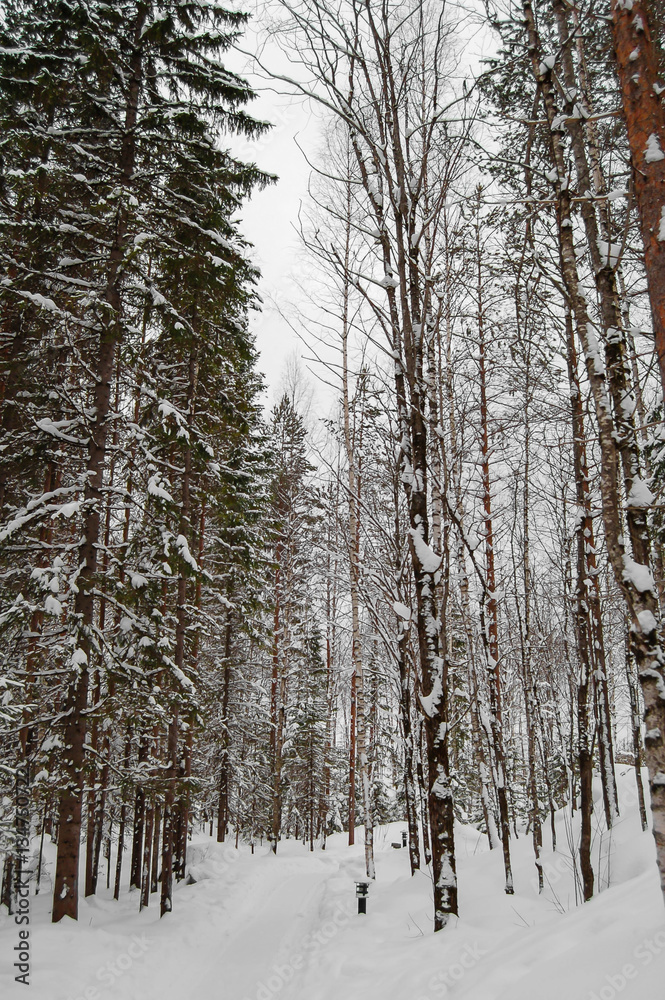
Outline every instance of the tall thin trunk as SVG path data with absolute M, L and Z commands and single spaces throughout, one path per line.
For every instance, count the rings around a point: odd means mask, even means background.
M 333 516 L 328 519 L 326 591 L 326 746 L 324 762 L 324 787 L 320 805 L 320 825 L 322 842 L 321 847 L 325 850 L 327 837 L 331 795 L 332 763 L 332 754 L 335 738 L 334 683 L 333 663 L 336 634 L 335 622 L 336 600 L 335 581 L 336 575 L 333 571 L 333 553 L 337 532 L 337 517 Z M 335 476 L 336 498 L 330 512 L 338 510 L 339 477 Z
M 348 804 L 348 845 L 353 846 L 355 842 L 355 814 L 356 780 L 357 740 L 357 687 L 358 679 L 355 669 L 353 669 L 350 681 L 349 739 L 349 781 Z
M 137 760 L 139 767 L 139 778 L 135 794 L 133 821 L 132 853 L 130 867 L 130 887 L 140 889 L 141 885 L 141 861 L 143 850 L 143 837 L 145 814 L 145 800 L 144 777 L 141 766 L 148 760 L 148 740 L 146 736 L 142 736 L 139 746 Z
M 416 770 L 420 796 L 421 822 L 423 837 L 423 848 L 425 861 L 425 865 L 428 866 L 432 864 L 432 855 L 430 841 L 430 822 L 427 789 L 427 782 L 425 777 L 423 761 L 423 749 L 424 723 L 419 724 L 419 733 Z
M 85 896 L 94 895 L 96 891 L 101 853 L 108 781 L 109 777 L 110 737 L 107 731 L 102 739 L 103 763 L 100 770 L 100 763 L 98 758 L 99 738 L 99 722 L 96 714 L 93 720 L 90 743 L 93 754 L 92 763 L 94 777 L 88 792 L 88 815 L 87 826 Z M 114 482 L 115 456 L 111 458 L 108 477 L 109 490 L 105 506 L 103 545 L 101 569 L 102 579 L 106 577 L 109 559 L 109 548 L 111 537 L 112 504 Z M 120 390 L 121 360 L 119 354 L 116 363 L 114 403 L 113 408 L 115 412 L 120 412 Z M 107 597 L 101 596 L 99 604 L 98 626 L 100 634 L 105 633 Z M 93 701 L 96 705 L 101 699 L 101 676 L 98 669 Z M 112 444 L 115 451 L 120 439 L 117 426 L 113 430 Z M 109 693 L 113 693 L 113 680 L 109 684 Z
M 591 848 L 593 801 L 592 790 L 593 768 L 592 741 L 589 718 L 589 697 L 593 666 L 593 632 L 590 620 L 588 587 L 592 585 L 588 573 L 588 546 L 593 547 L 593 528 L 582 397 L 578 375 L 572 316 L 568 310 L 566 314 L 568 372 L 569 376 L 573 438 L 573 460 L 577 503 L 579 515 L 576 527 L 577 549 L 577 567 L 575 620 L 575 633 L 580 674 L 577 690 L 577 751 L 580 780 L 580 801 L 581 823 L 580 860 L 584 900 L 591 899 L 594 889 L 594 874 L 591 859 Z
M 95 855 L 95 846 L 97 827 L 96 823 L 98 810 L 98 796 L 101 790 L 98 786 L 99 764 L 97 752 L 99 743 L 98 734 L 99 727 L 97 718 L 95 717 L 90 728 L 89 748 L 92 755 L 90 766 L 90 785 L 87 792 L 86 856 L 85 861 L 85 880 L 84 895 L 87 897 L 96 893 L 97 869 Z M 98 671 L 93 694 L 93 703 L 98 704 L 101 690 L 99 674 Z
M 179 704 L 174 699 L 171 710 L 172 714 L 168 730 L 166 782 L 163 811 L 162 871 L 160 913 L 162 917 L 172 910 L 173 872 L 173 863 L 177 822 L 175 806 L 176 798 L 176 784 L 179 773 L 178 755 L 180 723 L 179 722 Z M 182 676 L 185 671 L 187 655 L 186 650 L 186 634 L 190 619 L 187 606 L 188 576 L 183 566 L 178 574 L 174 661 Z M 191 434 L 184 450 L 184 465 L 182 477 L 179 534 L 190 540 L 191 536 L 192 447 Z M 195 414 L 199 364 L 198 345 L 195 341 L 190 348 L 188 396 L 188 424 L 193 424 Z M 193 328 L 198 328 L 195 315 L 192 322 Z
M 634 675 L 634 665 L 629 643 L 626 644 L 625 666 L 631 716 L 631 723 L 636 789 L 641 825 L 643 831 L 647 829 L 648 824 L 642 775 L 643 755 L 642 748 L 641 725 L 639 706 L 639 697 Z
M 121 792 L 121 805 L 117 849 L 116 866 L 114 884 L 114 899 L 119 900 L 121 880 L 127 812 L 127 807 L 125 799 L 125 792 L 123 788 Z M 125 747 L 124 757 L 125 769 L 129 762 L 131 754 L 131 731 L 128 731 Z
M 161 823 L 161 805 L 159 801 L 155 801 L 155 812 L 153 826 L 153 835 L 152 858 L 150 878 L 150 893 L 156 893 L 158 889 L 159 869 L 159 843 Z
M 281 539 L 277 543 L 275 555 L 275 600 L 273 630 L 273 643 L 271 689 L 271 731 L 272 775 L 271 850 L 276 854 L 278 841 L 280 836 L 282 803 L 281 775 L 282 767 L 282 734 L 281 723 L 282 715 L 280 699 L 284 669 L 282 662 L 282 653 L 280 647 L 284 638 L 284 626 L 281 618 L 282 612 L 282 581 L 283 575 L 281 563 L 285 549 Z
M 110 740 L 106 735 L 103 744 L 104 761 L 102 767 L 99 795 L 96 802 L 92 867 L 92 877 L 91 884 L 92 894 L 96 893 L 99 869 L 102 853 L 102 846 L 104 831 L 107 795 L 110 770 L 109 760 L 110 752 Z
M 501 670 L 498 636 L 498 615 L 490 469 L 489 416 L 488 412 L 485 326 L 482 267 L 479 227 L 479 222 L 476 226 L 477 306 L 481 436 L 481 469 L 484 517 L 485 567 L 485 587 L 483 615 L 483 636 L 486 647 L 488 684 L 490 699 L 490 721 L 492 736 L 492 750 L 495 762 L 496 786 L 505 876 L 505 893 L 514 894 L 510 846 L 510 819 L 507 792 L 506 760 L 504 747 L 502 717 Z
M 179 707 L 175 705 L 172 710 L 172 717 L 169 723 L 167 746 L 166 750 L 168 765 L 165 770 L 166 788 L 164 799 L 162 827 L 162 879 L 160 903 L 160 917 L 172 911 L 173 873 L 174 815 L 175 785 L 177 778 L 178 741 L 179 729 Z
M 365 704 L 365 685 L 360 624 L 360 530 L 359 513 L 360 491 L 360 471 L 356 445 L 357 429 L 351 427 L 351 407 L 349 387 L 348 348 L 349 324 L 349 289 L 348 272 L 350 248 L 350 185 L 347 185 L 347 210 L 349 214 L 346 231 L 343 311 L 342 322 L 342 378 L 344 434 L 348 476 L 349 582 L 350 586 L 352 634 L 352 707 L 350 723 L 350 771 L 349 810 L 349 843 L 353 841 L 351 817 L 355 810 L 355 804 L 352 799 L 355 795 L 355 754 L 357 749 L 357 758 L 360 774 L 365 844 L 365 861 L 367 878 L 375 879 L 375 870 L 373 850 L 373 823 L 370 793 Z M 360 436 L 362 431 L 363 414 L 361 410 L 360 422 Z
M 621 88 L 623 107 L 631 158 L 633 186 L 639 214 L 650 303 L 652 315 L 656 353 L 664 392 L 665 388 L 665 242 L 662 237 L 665 227 L 663 209 L 665 186 L 665 112 L 661 97 L 663 86 L 658 71 L 658 58 L 653 34 L 650 4 L 645 0 L 611 0 L 613 35 L 617 71 Z
M 416 798 L 416 789 L 414 780 L 415 770 L 414 737 L 411 715 L 411 682 L 407 659 L 408 631 L 403 623 L 398 645 L 398 664 L 400 680 L 400 702 L 399 706 L 404 750 L 404 785 L 411 874 L 420 869 L 420 856 Z
M 533 670 L 532 649 L 530 538 L 530 425 L 529 421 L 530 367 L 527 366 L 525 389 L 525 457 L 523 499 L 523 567 L 524 613 L 522 651 L 522 663 L 524 679 L 524 693 L 527 736 L 527 748 L 529 775 L 530 821 L 535 862 L 540 893 L 544 888 L 542 863 L 540 859 L 543 842 L 537 774 L 537 742 L 536 727 L 538 718 Z
M 150 889 L 151 855 L 153 844 L 153 831 L 155 820 L 155 806 L 154 799 L 150 800 L 147 810 L 147 814 L 142 863 L 141 884 L 141 890 L 139 910 L 141 910 L 149 905 Z
M 38 608 L 32 614 L 30 624 L 30 634 L 25 669 L 26 674 L 25 691 L 25 699 L 27 703 L 22 714 L 22 724 L 19 736 L 21 751 L 24 759 L 30 767 L 35 735 L 34 726 L 32 722 L 33 710 L 30 706 L 34 703 L 35 697 L 33 692 L 35 681 L 35 673 L 38 663 L 38 642 L 44 615 L 43 610 Z M 47 493 L 59 487 L 61 478 L 61 473 L 52 460 L 47 466 L 44 479 L 43 492 Z M 39 531 L 39 542 L 44 551 L 48 552 L 52 541 L 53 529 L 53 522 L 42 524 Z
M 93 651 L 91 639 L 95 607 L 94 586 L 97 564 L 110 407 L 111 385 L 115 367 L 116 349 L 122 338 L 120 286 L 128 220 L 126 208 L 120 207 L 107 267 L 105 297 L 109 307 L 108 318 L 100 330 L 93 397 L 94 421 L 90 431 L 85 494 L 85 510 L 78 556 L 79 572 L 73 612 L 80 623 L 77 648 L 72 659 L 74 678 L 69 689 L 66 705 L 64 780 L 58 811 L 59 836 L 54 885 L 52 921 L 58 923 L 65 915 L 77 920 L 78 905 L 79 864 L 86 727 L 85 714 L 88 697 L 88 670 Z M 140 5 L 136 16 L 133 51 L 129 61 L 129 76 L 122 147 L 120 154 L 120 185 L 126 189 L 130 189 L 135 161 L 135 134 L 142 77 L 142 57 L 141 34 L 149 9 Z
M 195 721 L 190 716 L 189 725 L 185 737 L 181 773 L 182 796 L 179 804 L 176 827 L 177 831 L 176 840 L 176 864 L 175 869 L 177 882 L 183 880 L 186 874 L 187 846 L 191 797 L 190 784 L 192 765 L 193 726 Z
M 219 784 L 217 834 L 217 842 L 221 843 L 225 841 L 227 829 L 230 817 L 229 810 L 230 760 L 229 755 L 230 741 L 228 711 L 231 680 L 231 671 L 230 654 L 232 634 L 232 621 L 229 609 L 227 615 L 225 634 L 225 652 L 223 664 L 223 680 L 221 714 L 223 730 Z
M 187 853 L 187 846 L 191 801 L 191 786 L 192 752 L 195 721 L 195 713 L 191 713 L 185 740 L 182 774 L 183 782 L 182 796 L 179 805 L 178 816 L 177 859 L 176 876 L 179 881 L 185 878 Z M 197 616 L 201 609 L 202 591 L 202 575 L 204 554 L 206 501 L 203 497 L 199 517 L 197 555 L 198 574 L 196 579 L 194 604 Z M 198 630 L 194 637 L 192 653 L 192 668 L 198 672 L 199 660 L 199 635 Z

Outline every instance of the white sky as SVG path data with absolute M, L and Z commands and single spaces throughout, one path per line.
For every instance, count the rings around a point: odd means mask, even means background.
M 302 267 L 300 244 L 296 228 L 301 205 L 306 202 L 310 169 L 301 148 L 311 160 L 318 145 L 321 121 L 308 101 L 276 93 L 251 71 L 251 62 L 238 53 L 229 53 L 226 62 L 229 67 L 245 76 L 259 96 L 246 108 L 253 117 L 273 123 L 270 131 L 258 140 L 232 140 L 232 152 L 247 162 L 255 161 L 260 168 L 279 177 L 277 183 L 254 193 L 241 212 L 241 233 L 255 246 L 251 257 L 261 270 L 260 293 L 264 301 L 261 314 L 252 314 L 250 322 L 260 353 L 259 369 L 263 372 L 268 389 L 266 404 L 271 405 L 289 357 L 308 352 L 281 313 L 292 314 L 300 295 L 296 282 Z M 288 63 L 276 45 L 268 43 L 262 55 L 270 67 L 283 72 L 288 70 Z M 258 44 L 256 33 L 250 28 L 240 45 L 248 51 L 254 51 Z M 249 9 L 252 4 L 243 4 L 243 9 Z

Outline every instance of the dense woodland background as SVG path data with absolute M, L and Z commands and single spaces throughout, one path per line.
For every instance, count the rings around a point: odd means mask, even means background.
M 29 769 L 32 832 L 58 842 L 52 920 L 77 915 L 78 894 L 93 895 L 102 880 L 119 895 L 129 878 L 139 905 L 171 910 L 173 880 L 185 878 L 188 830 L 204 822 L 217 837 L 257 845 L 295 836 L 318 851 L 332 831 L 364 829 L 367 875 L 373 877 L 372 829 L 395 818 L 408 821 L 411 871 L 432 865 L 435 930 L 457 911 L 454 818 L 486 831 L 512 893 L 511 842 L 527 832 L 542 886 L 541 847 L 553 837 L 556 809 L 582 814 L 574 855 L 579 902 L 605 887 L 591 854 L 592 828 L 617 819 L 615 762 L 633 763 L 644 827 L 651 801 L 659 867 L 665 881 L 665 663 L 662 649 L 664 432 L 657 346 L 665 310 L 658 284 L 665 129 L 655 60 L 662 57 L 660 4 L 556 0 L 449 7 L 434 0 L 276 0 L 260 10 L 255 28 L 290 55 L 293 76 L 271 73 L 275 86 L 319 103 L 327 122 L 300 223 L 304 279 L 296 322 L 317 375 L 333 387 L 336 403 L 325 420 L 315 417 L 306 375 L 291 363 L 277 404 L 266 414 L 251 327 L 259 279 L 238 221 L 244 199 L 274 179 L 225 150 L 270 126 L 251 119 L 251 88 L 223 66 L 247 19 L 211 1 L 6 0 L 0 13 L 0 650 L 0 851 L 3 857 L 2 902 L 10 909 L 16 871 L 14 786 L 17 769 Z M 493 39 L 492 58 L 469 69 L 463 43 L 480 30 Z M 593 771 L 602 781 L 602 816 L 593 813 Z M 43 890 L 39 862 L 30 868 L 35 891 Z

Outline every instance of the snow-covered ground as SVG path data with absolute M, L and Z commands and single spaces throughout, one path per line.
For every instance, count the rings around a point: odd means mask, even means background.
M 640 832 L 631 769 L 619 768 L 622 814 L 610 840 L 598 827 L 594 843 L 594 864 L 604 890 L 587 905 L 577 907 L 570 858 L 570 820 L 564 811 L 557 816 L 558 851 L 553 853 L 546 827 L 546 892 L 538 896 L 529 837 L 523 836 L 513 844 L 516 893 L 510 898 L 503 893 L 501 854 L 487 849 L 486 837 L 470 827 L 457 827 L 460 915 L 443 933 L 432 934 L 429 876 L 424 872 L 410 879 L 407 850 L 392 849 L 404 824 L 393 824 L 376 830 L 377 882 L 371 887 L 366 916 L 357 916 L 353 880 L 363 876 L 362 833 L 352 849 L 341 835 L 330 838 L 326 850 L 311 854 L 301 843 L 282 841 L 276 859 L 263 846 L 252 856 L 248 848 L 218 845 L 202 832 L 189 846 L 190 871 L 197 883 L 177 887 L 173 914 L 159 921 L 157 898 L 139 915 L 137 894 L 124 892 L 118 904 L 104 888 L 98 897 L 81 903 L 79 921 L 50 925 L 48 880 L 41 895 L 31 899 L 31 989 L 14 982 L 13 949 L 19 938 L 13 918 L 0 916 L 0 998 L 27 997 L 31 1000 L 350 1000 L 556 1000 L 665 1000 L 665 913 L 655 868 L 652 835 Z

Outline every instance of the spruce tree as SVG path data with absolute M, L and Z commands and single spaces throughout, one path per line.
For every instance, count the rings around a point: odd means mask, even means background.
M 10 461 L 2 469 L 3 537 L 22 553 L 21 594 L 11 606 L 44 646 L 37 616 L 55 612 L 60 632 L 48 651 L 61 670 L 57 681 L 63 744 L 58 851 L 53 918 L 76 917 L 88 702 L 96 693 L 90 679 L 112 655 L 112 646 L 99 629 L 100 596 L 109 567 L 119 570 L 114 552 L 105 549 L 104 515 L 116 496 L 109 474 L 111 457 L 125 436 L 123 393 L 132 392 L 132 360 L 163 326 L 192 331 L 209 304 L 198 302 L 192 275 L 212 280 L 202 295 L 214 301 L 218 316 L 226 299 L 226 334 L 242 342 L 252 279 L 232 219 L 240 198 L 266 177 L 234 160 L 218 146 L 220 131 L 239 131 L 251 137 L 263 129 L 242 111 L 252 94 L 246 83 L 226 70 L 220 60 L 247 19 L 216 4 L 123 2 L 114 4 L 44 1 L 7 7 L 1 28 L 0 115 L 3 124 L 2 169 L 2 307 L 9 320 L 4 347 L 11 366 L 10 395 L 21 400 L 18 411 L 3 407 L 8 446 L 19 434 L 20 445 L 36 468 L 37 483 L 28 491 Z M 49 349 L 57 355 L 40 390 L 25 397 L 21 381 L 35 364 L 46 364 Z M 190 271 L 179 301 L 171 301 L 174 275 L 162 260 Z M 52 528 L 64 524 L 57 537 L 41 537 Z M 43 566 L 33 574 L 36 552 Z

